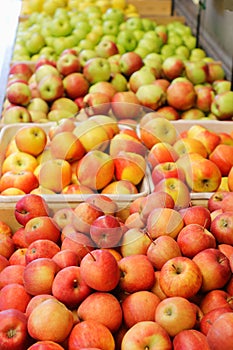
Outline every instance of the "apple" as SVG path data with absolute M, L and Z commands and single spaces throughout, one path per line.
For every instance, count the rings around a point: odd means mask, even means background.
M 40 97 L 47 102 L 51 102 L 63 96 L 64 90 L 63 82 L 61 77 L 56 75 L 47 75 L 41 79 L 38 84 L 38 88 L 39 94 Z
M 218 144 L 215 148 L 209 155 L 209 159 L 215 163 L 218 167 L 220 169 L 222 176 L 228 176 L 228 174 L 233 165 L 233 147 L 232 145 Z
M 169 297 L 161 301 L 158 305 L 155 312 L 155 321 L 162 327 L 166 330 L 171 337 L 174 337 L 182 331 L 188 329 L 192 329 L 196 322 L 196 314 L 194 309 L 191 303 L 186 298 L 179 296 L 172 296 L 174 297 Z
M 111 71 L 111 67 L 109 62 L 107 58 L 99 57 L 96 57 L 89 59 L 85 64 L 83 68 L 83 74 L 90 84 L 93 84 L 98 82 L 99 81 L 107 81 L 110 79 Z
M 114 116 L 119 120 L 125 119 L 127 118 L 131 119 L 135 119 L 139 117 L 141 112 L 142 108 L 138 99 L 136 95 L 133 91 L 121 91 L 116 93 L 113 97 L 111 101 L 111 108 Z
M 202 311 L 205 315 L 212 311 L 221 307 L 231 308 L 232 311 L 232 303 L 231 294 L 229 294 L 226 290 L 220 289 L 215 289 L 206 293 L 201 299 L 200 303 L 200 307 Z
M 129 78 L 134 72 L 139 70 L 144 64 L 142 59 L 140 55 L 133 51 L 129 51 L 131 52 L 126 52 L 121 55 L 119 61 L 120 68 L 120 72 L 124 75 Z
M 195 106 L 202 111 L 205 112 L 205 113 L 210 112 L 212 103 L 215 95 L 212 87 L 211 86 L 207 86 L 200 84 L 200 87 L 199 85 L 195 86 L 196 94 L 196 101 Z
M 74 229 L 73 225 L 67 225 L 62 231 L 62 236 L 61 251 L 70 250 L 73 252 L 75 252 L 79 261 L 80 262 L 83 257 L 90 251 L 94 250 L 94 243 L 90 238 L 90 237 Z
M 11 255 L 9 259 L 10 266 L 11 265 L 21 265 L 25 266 L 26 264 L 25 257 L 27 250 L 26 246 L 25 248 L 16 248 L 16 249 Z M 1 272 L 1 267 L 0 270 Z
M 128 134 L 119 132 L 121 133 L 119 133 L 113 136 L 114 137 L 110 140 L 109 149 L 109 154 L 114 158 L 120 151 L 133 152 L 134 152 L 141 155 L 141 156 L 145 156 L 147 152 L 147 150 L 145 146 L 141 143 L 139 139 L 134 139 L 136 138 Z
M 160 236 L 151 242 L 147 250 L 146 254 L 148 258 L 151 262 L 156 270 L 161 270 L 161 269 L 165 262 L 166 262 L 170 259 L 177 256 L 181 256 L 181 251 L 175 239 L 169 236 Z
M 113 194 L 114 195 L 118 195 L 118 196 L 123 194 L 130 195 L 134 194 L 138 194 L 139 192 L 138 188 L 131 182 L 127 180 L 116 180 L 118 181 L 113 181 L 111 182 L 106 186 L 102 189 L 101 194 L 109 195 Z
M 209 83 L 213 83 L 215 80 L 219 80 L 224 79 L 225 75 L 224 68 L 223 70 L 222 63 L 219 61 L 210 61 L 212 62 L 207 62 L 207 80 Z
M 183 60 L 179 57 L 175 56 L 171 56 L 165 58 L 162 64 L 162 70 L 165 77 L 167 79 L 170 81 L 180 76 L 184 73 L 186 67 Z
M 137 254 L 124 257 L 118 262 L 119 269 L 121 276 L 119 282 L 119 288 L 124 291 L 128 293 L 133 293 L 142 290 L 150 290 L 154 284 L 155 278 L 154 273 L 154 269 L 152 264 L 146 255 L 142 254 Z M 145 277 L 142 280 L 135 277 L 140 275 Z
M 219 289 L 225 286 L 229 280 L 231 276 L 231 271 L 230 264 L 228 259 L 221 251 L 216 248 L 208 248 L 203 250 L 198 253 L 193 257 L 193 261 L 197 264 L 201 272 L 202 276 L 202 285 L 200 291 L 205 292 L 215 289 Z
M 154 239 L 162 235 L 168 235 L 172 237 L 172 238 L 176 238 L 181 229 L 183 228 L 184 224 L 183 218 L 179 212 L 172 208 L 166 208 L 161 207 L 163 208 L 155 208 L 152 210 L 148 216 L 147 221 L 147 229 L 149 234 L 152 239 Z
M 18 283 L 10 283 L 1 288 L 0 293 L 0 310 L 16 309 L 22 312 L 25 312 L 27 306 L 31 298 L 31 295 L 27 293 L 23 285 L 22 285 Z
M 34 156 L 38 156 L 44 149 L 46 145 L 47 141 L 47 135 L 45 131 L 42 127 L 34 125 L 35 126 L 25 126 L 20 128 L 16 131 L 15 138 L 15 142 L 17 147 L 19 151 L 23 152 L 28 153 Z
M 187 330 L 183 330 L 176 335 L 173 339 L 173 346 L 174 350 L 181 350 L 185 348 L 183 347 L 189 346 L 190 349 L 196 349 L 200 348 L 204 350 L 208 350 L 210 349 L 207 340 L 206 336 L 201 332 L 195 329 L 189 329 Z
M 96 249 L 84 256 L 80 264 L 81 272 L 81 276 L 89 287 L 101 292 L 101 291 L 106 292 L 113 290 L 119 282 L 120 278 L 120 270 L 117 262 L 115 258 L 108 250 L 100 249 Z
M 193 125 L 188 129 L 187 136 L 189 137 L 197 139 L 203 143 L 206 148 L 208 155 L 213 151 L 220 142 L 221 140 L 220 136 L 215 132 L 214 132 L 202 125 Z
M 58 244 L 49 239 L 38 239 L 29 244 L 29 245 L 25 254 L 25 261 L 26 265 L 30 262 L 38 258 L 52 258 L 56 253 L 60 251 L 60 248 Z
M 67 75 L 75 72 L 79 72 L 81 69 L 81 65 L 79 59 L 80 58 L 76 55 L 68 52 L 66 53 L 63 52 L 58 58 L 56 65 L 57 68 L 59 72 L 62 76 L 67 76 Z
M 77 314 L 79 319 L 83 321 L 91 320 L 100 322 L 105 326 L 114 334 L 120 327 L 122 322 L 122 311 L 121 306 L 118 300 L 113 294 L 104 292 L 94 292 L 86 297 L 80 304 L 77 309 Z M 111 310 L 111 313 L 108 311 Z
M 147 250 L 151 243 L 151 241 L 147 234 L 142 230 L 134 227 L 132 227 L 125 232 L 122 238 L 121 244 L 120 246 L 120 250 L 122 257 L 124 257 L 137 254 L 146 254 Z M 127 223 L 125 222 L 125 223 L 127 227 Z
M 190 61 L 192 60 L 185 62 L 185 74 L 188 79 L 195 85 L 199 84 L 203 84 L 207 82 L 208 72 L 208 62 L 207 64 L 204 60 L 196 61 Z
M 150 84 L 141 85 L 138 89 L 136 93 L 136 95 L 141 105 L 151 110 L 155 110 L 159 108 L 160 106 L 164 104 L 165 100 L 165 94 L 163 89 L 159 86 L 152 83 L 148 83 Z
M 95 49 L 97 56 L 105 58 L 107 58 L 114 55 L 118 54 L 119 52 L 117 45 L 114 41 L 105 39 L 101 39 L 97 45 L 96 45 Z
M 184 111 L 180 114 L 180 118 L 184 120 L 195 120 L 202 119 L 206 118 L 205 113 L 201 110 L 198 108 L 194 108 L 194 107 Z
M 11 265 L 10 264 L 9 260 L 4 256 L 2 254 L 0 257 L 0 272 L 7 266 Z
M 180 119 L 180 115 L 178 111 L 174 108 L 170 106 L 162 106 L 157 109 L 157 112 L 167 119 L 171 121 L 177 120 Z M 152 83 L 156 85 L 156 81 L 160 80 L 158 79 L 156 79 L 154 83 Z
M 131 74 L 128 81 L 129 89 L 135 93 L 137 92 L 140 86 L 153 83 L 155 81 L 155 77 L 151 70 L 147 69 L 145 69 L 145 67 L 142 68 L 136 71 Z
M 87 94 L 89 87 L 89 83 L 83 73 L 79 72 L 74 72 L 67 75 L 63 78 L 63 81 L 64 91 L 67 97 L 73 100 L 77 99 L 77 98 L 85 96 Z
M 52 285 L 55 275 L 58 271 L 58 267 L 54 261 L 50 258 L 38 258 L 28 263 L 25 267 L 23 273 L 23 284 L 27 292 L 32 295 L 45 294 L 51 294 L 52 289 Z
M 23 275 L 25 270 L 25 266 L 21 265 L 8 265 L 1 271 L 0 276 L 0 288 L 2 288 L 6 285 L 13 283 L 17 283 L 23 285 Z
M 67 338 L 70 333 L 73 326 L 73 314 L 65 305 L 54 298 L 52 298 L 43 301 L 33 309 L 28 318 L 27 328 L 30 336 L 37 340 L 50 340 L 59 343 L 63 342 Z M 48 322 L 49 315 L 52 313 L 54 315 L 53 322 Z
M 100 216 L 104 215 L 103 211 L 91 203 L 85 201 L 78 204 L 77 205 L 74 209 L 74 214 L 72 220 L 72 224 L 77 231 L 88 234 L 90 233 L 90 226 L 93 222 L 96 219 Z
M 114 338 L 110 330 L 103 324 L 98 321 L 94 320 L 87 320 L 76 324 L 72 329 L 69 335 L 68 340 L 68 346 L 70 350 L 74 350 L 78 348 L 82 349 L 92 349 L 115 350 L 115 343 Z
M 210 229 L 212 233 L 216 239 L 218 243 L 230 244 L 231 246 L 233 243 L 232 234 L 233 228 L 233 224 L 232 211 L 224 211 L 224 212 L 216 216 L 211 223 Z
M 173 149 L 177 152 L 179 156 L 182 156 L 183 154 L 192 153 L 197 153 L 204 157 L 205 158 L 207 158 L 208 154 L 206 148 L 202 142 L 195 138 L 189 137 L 182 137 L 179 139 L 177 139 L 173 145 Z
M 129 328 L 123 337 L 122 342 L 122 350 L 129 350 L 133 347 L 140 349 L 144 349 L 144 348 L 148 347 L 152 350 L 158 349 L 158 348 L 170 350 L 172 349 L 172 343 L 170 338 L 166 330 L 156 322 L 152 321 L 140 321 L 133 326 Z
M 98 92 L 94 92 L 92 93 L 90 92 L 84 96 L 83 101 L 85 112 L 88 116 L 91 116 L 100 114 L 107 115 L 110 110 L 111 106 L 111 100 L 109 96 L 107 94 Z
M 177 237 L 177 242 L 181 251 L 183 255 L 187 257 L 192 258 L 198 253 L 203 250 L 209 248 L 216 248 L 216 240 L 214 235 L 209 230 L 202 226 L 196 223 L 189 223 L 191 224 L 186 224 L 179 233 Z
M 28 153 L 19 151 L 16 151 L 11 154 L 4 159 L 2 165 L 2 174 L 3 174 L 10 171 L 20 172 L 21 171 L 29 171 L 34 172 L 34 171 L 38 165 L 36 158 L 32 155 Z
M 169 297 L 180 296 L 180 297 L 189 298 L 193 296 L 200 290 L 202 283 L 202 277 L 200 269 L 197 265 L 192 259 L 185 256 L 175 256 L 164 263 L 161 269 L 160 279 L 159 282 L 161 287 L 165 294 Z M 187 287 L 187 279 L 189 282 Z
M 218 191 L 220 192 L 215 192 L 212 194 L 210 196 L 208 200 L 207 206 L 209 210 L 211 213 L 216 210 L 221 209 L 222 209 L 222 202 L 225 196 L 227 196 L 229 193 L 229 191 Z
M 71 163 L 72 162 L 80 159 L 84 156 L 85 152 L 85 150 L 82 144 L 75 134 L 71 131 L 64 131 L 59 133 L 53 137 L 50 143 L 51 156 L 57 159 L 63 159 Z
M 63 350 L 63 347 L 57 343 L 49 340 L 45 340 L 43 341 L 37 341 L 31 345 L 28 349 L 33 350 Z
M 187 208 L 182 209 L 179 211 L 183 218 L 185 226 L 191 224 L 198 224 L 200 225 L 204 228 L 208 230 L 210 228 L 211 220 L 210 210 L 207 208 L 203 206 L 199 205 L 195 205 Z
M 210 329 L 212 325 L 218 317 L 227 312 L 232 312 L 232 308 L 230 306 L 227 306 L 223 307 L 218 307 L 206 313 L 202 318 L 200 324 L 200 329 L 203 334 L 207 335 L 209 330 Z
M 229 189 L 231 192 L 233 189 L 233 167 L 232 167 L 229 172 L 228 175 L 228 181 L 227 181 Z
M 223 212 L 232 211 L 233 211 L 233 208 L 232 195 L 233 197 L 232 192 L 228 192 L 226 196 L 223 198 L 222 203 L 222 208 Z
M 6 235 L 2 233 L 1 235 L 0 233 L 0 241 L 1 245 L 0 250 L 0 254 L 4 257 L 8 259 L 9 259 L 12 254 L 13 253 L 15 249 L 15 245 L 13 239 L 13 237 L 11 236 Z
M 232 100 L 233 92 L 231 91 L 227 91 L 216 95 L 213 100 L 211 106 L 211 112 L 220 120 L 230 120 L 232 117 L 233 112 L 232 109 L 231 103 L 230 101 Z
M 60 110 L 69 112 L 74 114 L 75 116 L 77 112 L 78 113 L 79 110 L 77 105 L 74 101 L 67 97 L 61 97 L 52 102 L 52 103 L 50 106 L 50 111 L 56 110 Z M 62 120 L 61 124 L 65 122 L 66 118 L 65 118 L 60 119 Z M 69 120 L 73 121 L 71 117 Z M 68 122 L 67 125 L 65 126 L 68 126 Z
M 39 239 L 47 239 L 51 240 L 56 243 L 57 243 L 60 237 L 60 229 L 59 227 L 53 218 L 48 216 L 37 216 L 30 218 L 27 222 L 25 226 L 25 239 L 28 244 L 30 244 L 35 241 Z
M 175 162 L 178 158 L 178 154 L 170 143 L 163 141 L 154 144 L 150 149 L 148 153 L 148 157 L 147 157 L 149 164 L 152 170 L 156 165 L 163 163 L 170 162 Z
M 110 82 L 106 81 L 100 81 L 90 86 L 89 91 L 89 93 L 102 93 L 107 95 L 111 98 L 115 95 L 116 91 L 115 87 L 113 87 L 113 86 Z
M 24 349 L 26 344 L 28 343 L 27 323 L 27 319 L 25 314 L 21 311 L 11 308 L 7 310 L 0 311 L 0 347 L 4 350 L 8 349 L 11 350 L 15 349 L 20 350 Z
M 3 112 L 3 120 L 4 124 L 23 123 L 27 123 L 32 121 L 30 113 L 25 106 L 17 106 L 13 105 L 8 109 L 4 111 Z
M 27 80 L 25 81 L 28 81 L 30 77 L 31 77 L 33 73 L 33 69 L 32 68 L 28 63 L 24 62 L 13 62 L 15 63 L 11 64 L 9 72 L 9 75 L 17 75 L 19 74 Z
M 6 97 L 10 103 L 14 104 L 15 105 L 27 106 L 30 101 L 31 97 L 31 92 L 28 84 L 23 82 L 17 81 L 15 82 L 13 82 L 9 85 L 8 86 L 6 92 Z
M 167 89 L 166 93 L 167 95 L 167 101 L 168 105 L 173 107 L 178 110 L 182 111 L 187 110 L 193 107 L 195 103 L 196 99 L 196 92 L 192 83 L 188 80 L 187 79 L 182 81 L 180 80 L 176 81 L 177 78 L 172 81 L 172 82 Z
M 161 180 L 169 178 L 177 178 L 181 180 L 183 182 L 185 182 L 185 174 L 183 169 L 176 164 L 176 162 L 171 161 L 165 162 L 155 165 L 151 173 L 152 182 L 155 187 Z
M 25 195 L 26 194 L 29 193 L 39 185 L 38 180 L 32 171 L 26 170 L 22 170 L 18 172 L 13 170 L 5 173 L 4 173 L 0 179 L 0 192 L 2 192 L 5 190 L 13 187 L 23 191 Z
M 207 341 L 211 349 L 216 349 L 216 350 L 220 349 L 224 346 L 224 349 L 228 350 L 231 348 L 232 344 L 230 339 L 231 339 L 233 331 L 233 313 L 224 313 L 224 314 L 218 317 L 213 324 L 209 330 L 209 331 L 207 335 Z M 219 330 L 221 334 L 221 338 L 220 340 L 219 334 Z

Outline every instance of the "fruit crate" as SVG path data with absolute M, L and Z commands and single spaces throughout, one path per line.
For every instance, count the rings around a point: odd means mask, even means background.
M 90 194 L 45 194 L 41 195 L 46 199 L 46 201 L 53 211 L 55 212 L 59 209 L 66 207 L 74 208 L 80 203 L 85 201 Z M 117 203 L 119 211 L 126 210 L 131 202 L 139 197 L 144 196 L 150 193 L 149 176 L 149 166 L 146 170 L 146 174 L 139 185 L 137 185 L 138 193 L 129 195 L 127 194 L 105 194 L 110 198 L 114 200 Z M 16 203 L 21 196 L 22 195 L 0 195 L 0 220 L 5 221 L 11 227 L 14 229 L 19 226 L 14 219 L 14 208 Z M 33 126 L 29 122 L 24 124 L 11 124 L 2 126 L 0 134 L 0 147 L 1 151 L 0 156 L 0 177 L 1 175 L 2 164 L 4 160 L 7 147 L 14 136 L 19 129 L 26 126 Z M 33 125 L 42 127 L 48 134 L 49 128 L 57 123 L 51 122 L 50 123 L 40 124 L 35 123 Z M 123 124 L 120 128 L 124 128 Z
M 141 16 L 146 17 L 154 15 L 161 16 L 171 16 L 172 12 L 172 0 L 130 0 L 127 2 L 134 5 Z
M 177 135 L 181 134 L 183 132 L 187 131 L 191 126 L 196 125 L 201 125 L 205 127 L 209 130 L 218 133 L 222 132 L 225 133 L 231 133 L 233 130 L 233 122 L 231 121 L 206 120 L 179 120 L 175 121 L 171 121 L 172 124 L 175 125 L 177 131 Z M 214 192 L 192 192 L 190 193 L 191 197 L 191 201 L 192 205 L 201 205 L 206 207 L 207 205 L 208 200 Z M 148 177 L 150 188 L 150 192 L 153 192 L 154 188 L 154 187 L 151 176 L 151 171 L 149 171 L 149 177 Z

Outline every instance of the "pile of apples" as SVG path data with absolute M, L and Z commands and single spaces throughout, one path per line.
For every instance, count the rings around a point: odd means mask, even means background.
M 5 350 L 82 350 L 130 350 L 135 349 L 186 350 L 232 350 L 233 324 L 233 306 L 232 302 L 233 288 L 233 192 L 218 192 L 210 197 L 206 207 L 190 205 L 179 210 L 174 207 L 174 201 L 168 193 L 162 191 L 141 197 L 130 203 L 128 216 L 124 220 L 118 214 L 118 204 L 106 195 L 95 193 L 74 208 L 66 206 L 55 211 L 50 207 L 41 195 L 29 194 L 22 196 L 15 204 L 14 215 L 20 227 L 14 231 L 4 222 L 0 221 L 0 349 Z

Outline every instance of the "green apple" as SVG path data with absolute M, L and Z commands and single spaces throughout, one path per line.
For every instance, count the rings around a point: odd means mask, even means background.
M 121 10 L 117 8 L 109 7 L 105 12 L 102 17 L 104 21 L 107 20 L 113 20 L 117 22 L 119 24 L 123 22 L 124 22 L 124 12 Z
M 95 57 L 87 61 L 83 68 L 83 73 L 85 78 L 92 84 L 93 84 L 100 81 L 107 81 L 110 79 L 111 75 L 111 67 L 109 62 L 108 59 L 99 57 Z
M 136 53 L 143 59 L 151 52 L 148 48 L 144 47 L 137 46 L 134 51 Z
M 183 44 L 183 41 L 181 36 L 175 33 L 169 33 L 167 41 L 167 44 L 171 44 L 177 47 Z
M 126 29 L 129 30 L 133 31 L 136 30 L 143 30 L 142 21 L 141 17 L 131 17 L 126 20 Z
M 106 34 L 101 37 L 101 41 L 104 40 L 111 41 L 116 43 L 117 41 L 117 37 L 114 35 L 110 34 Z
M 87 20 L 82 20 L 84 21 L 79 21 L 77 22 L 75 27 L 74 30 L 78 30 L 77 29 L 81 30 L 87 34 L 88 33 L 92 30 L 92 28 L 90 24 Z
M 155 34 L 155 37 L 153 38 L 148 35 L 147 37 L 145 34 L 143 38 L 139 40 L 138 45 L 138 47 L 146 48 L 150 53 L 155 52 L 155 53 L 159 53 L 163 44 L 162 39 Z M 150 33 L 149 31 L 148 33 Z
M 142 29 L 145 31 L 154 30 L 156 28 L 156 24 L 155 21 L 152 20 L 148 18 L 142 18 Z
M 54 17 L 50 23 L 50 31 L 52 36 L 57 37 L 65 36 L 70 35 L 73 29 L 72 26 L 66 16 L 62 17 Z
M 136 39 L 138 41 L 143 38 L 144 34 L 145 34 L 144 30 L 140 29 L 134 31 L 134 36 Z
M 128 89 L 128 82 L 126 78 L 123 74 L 119 73 L 114 73 L 116 74 L 113 74 L 110 82 L 115 88 L 118 92 L 125 91 L 129 90 Z
M 137 41 L 133 34 L 131 30 L 125 30 L 127 29 L 120 31 L 117 36 L 117 44 L 119 44 L 123 46 L 126 51 L 131 51 L 135 50 L 135 49 L 137 45 Z
M 175 46 L 171 44 L 166 44 L 162 46 L 160 52 L 163 58 L 164 59 L 170 56 L 173 56 L 175 54 L 176 46 Z
M 204 49 L 199 48 L 195 48 L 191 50 L 189 59 L 192 61 L 195 60 L 199 61 L 200 60 L 206 57 L 206 53 Z
M 107 20 L 104 20 L 102 24 L 103 32 L 103 34 L 110 34 L 116 36 L 118 34 L 119 30 L 119 24 L 114 20 L 110 20 L 111 19 Z
M 187 46 L 183 45 L 178 46 L 175 50 L 175 54 L 180 57 L 185 59 L 189 59 L 190 53 L 190 51 Z
M 85 38 L 81 40 L 80 41 L 77 46 L 78 46 L 79 50 L 88 49 L 94 49 L 95 47 L 95 43 L 94 43 L 89 40 Z
M 84 49 L 80 51 L 79 56 L 80 63 L 82 67 L 83 67 L 88 60 L 92 58 L 96 57 L 96 51 L 93 49 Z
M 182 37 L 184 45 L 186 45 L 187 46 L 189 50 L 193 50 L 196 46 L 196 37 L 192 35 L 185 35 Z

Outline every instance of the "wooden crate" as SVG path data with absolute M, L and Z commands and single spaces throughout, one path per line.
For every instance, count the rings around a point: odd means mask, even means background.
M 172 13 L 172 0 L 129 0 L 129 3 L 133 4 L 136 8 L 139 14 L 144 17 L 153 16 L 153 15 L 158 16 L 170 16 Z

